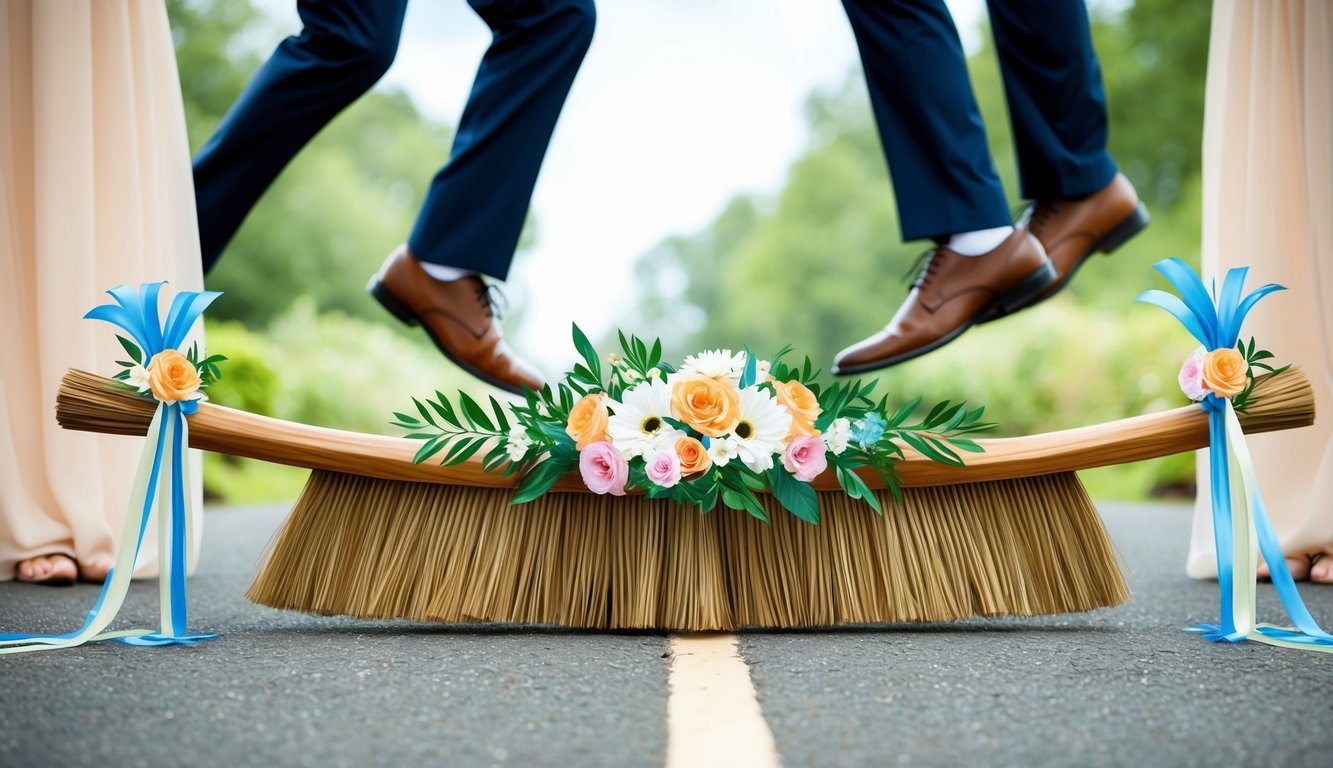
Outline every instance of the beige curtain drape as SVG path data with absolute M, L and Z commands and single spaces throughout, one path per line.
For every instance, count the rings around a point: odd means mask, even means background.
M 1207 77 L 1204 141 L 1203 274 L 1220 276 L 1230 267 L 1252 265 L 1250 286 L 1277 281 L 1291 290 L 1266 297 L 1251 314 L 1242 333 L 1275 353 L 1279 361 L 1301 364 L 1315 386 L 1318 422 L 1309 429 L 1248 437 L 1263 495 L 1286 552 L 1333 552 L 1333 4 L 1325 0 L 1218 0 L 1214 3 Z M 1207 454 L 1199 457 L 1199 495 L 1187 568 L 1195 578 L 1216 578 L 1207 477 Z
M 64 370 L 75 367 L 111 375 L 123 356 L 110 325 L 80 319 L 87 310 L 109 298 L 101 292 L 116 285 L 167 279 L 177 291 L 203 287 L 184 114 L 169 25 L 162 0 L 0 0 L 0 297 L 0 580 L 13 579 L 16 562 L 34 555 L 64 553 L 81 560 L 114 550 L 142 440 L 63 431 L 54 423 L 55 394 Z M 155 570 L 156 548 L 150 542 L 138 570 L 141 576 Z

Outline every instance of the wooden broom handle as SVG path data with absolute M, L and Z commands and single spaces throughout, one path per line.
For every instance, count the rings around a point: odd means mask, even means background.
M 1207 417 L 1198 405 L 1189 405 L 1171 410 L 1077 428 L 1029 436 L 978 440 L 985 453 L 962 453 L 967 467 L 948 467 L 910 452 L 896 465 L 904 486 L 917 487 L 987 481 L 1049 474 L 1138 461 L 1202 448 L 1208 445 Z M 189 417 L 190 447 L 281 464 L 394 480 L 502 488 L 516 486 L 519 477 L 484 472 L 477 457 L 456 466 L 411 462 L 421 441 L 323 428 L 285 421 L 202 402 L 197 413 Z M 79 371 L 69 371 L 64 378 L 57 401 L 57 421 L 66 428 L 114 434 L 144 435 L 156 404 L 113 385 L 110 379 Z M 1314 422 L 1313 390 L 1301 371 L 1293 368 L 1271 381 L 1261 381 L 1254 392 L 1259 399 L 1240 422 L 1247 432 L 1260 432 L 1308 426 Z M 563 478 L 554 491 L 587 492 L 578 476 Z M 819 490 L 837 489 L 834 475 L 828 471 L 812 484 Z M 862 469 L 862 476 L 872 488 L 883 489 L 883 483 L 870 471 Z

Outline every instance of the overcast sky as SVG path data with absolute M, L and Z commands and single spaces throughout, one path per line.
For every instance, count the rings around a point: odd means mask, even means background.
M 729 199 L 742 192 L 775 192 L 808 139 L 802 105 L 813 88 L 839 84 L 857 62 L 854 40 L 838 0 L 601 0 L 596 36 L 558 124 L 532 203 L 538 224 L 538 241 L 511 276 L 510 298 L 526 302 L 524 333 L 511 329 L 514 343 L 553 373 L 573 357 L 567 329 L 574 320 L 594 335 L 611 326 L 632 295 L 630 270 L 633 260 L 669 235 L 691 233 L 707 225 Z M 415 0 L 410 3 L 398 56 L 385 82 L 405 89 L 428 115 L 455 125 L 490 33 L 463 0 Z M 949 0 L 967 46 L 974 45 L 984 0 Z M 264 5 L 297 27 L 293 1 L 265 0 Z M 587 296 L 590 274 L 605 290 L 604 296 Z

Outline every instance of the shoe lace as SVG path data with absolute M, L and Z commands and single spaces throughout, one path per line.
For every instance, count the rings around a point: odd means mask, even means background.
M 919 253 L 901 279 L 904 284 L 910 282 L 911 288 L 922 288 L 928 283 L 930 278 L 935 274 L 939 261 L 933 257 L 938 252 L 938 246 L 932 246 Z
M 500 320 L 508 309 L 507 299 L 502 290 L 498 285 L 482 280 L 476 290 L 476 297 L 489 318 Z
M 1029 231 L 1040 231 L 1058 211 L 1060 207 L 1059 201 L 1035 201 L 1028 206 L 1027 210 L 1029 211 L 1028 226 Z

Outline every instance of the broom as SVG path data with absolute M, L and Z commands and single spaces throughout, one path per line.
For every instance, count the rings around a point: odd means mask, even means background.
M 814 480 L 823 516 L 819 525 L 804 524 L 766 497 L 769 524 L 723 506 L 706 514 L 668 501 L 592 495 L 577 478 L 565 478 L 548 494 L 523 506 L 509 504 L 517 478 L 483 471 L 477 459 L 455 466 L 412 463 L 418 441 L 311 427 L 204 403 L 190 421 L 191 447 L 313 469 L 304 491 L 273 543 L 247 598 L 264 605 L 319 614 L 442 622 L 491 622 L 603 629 L 725 630 L 741 627 L 803 627 L 953 620 L 972 616 L 1033 615 L 1082 611 L 1124 603 L 1129 594 L 1108 535 L 1074 471 L 1180 453 L 1208 445 L 1207 417 L 1198 405 L 1038 436 L 981 440 L 985 453 L 969 457 L 967 467 L 949 467 L 911 453 L 897 464 L 904 496 L 897 502 L 872 472 L 862 475 L 882 503 L 882 516 L 845 495 L 829 475 Z M 154 404 L 94 374 L 72 371 L 63 378 L 57 401 L 57 420 L 65 428 L 113 434 L 144 434 Z M 1240 421 L 1248 433 L 1294 428 L 1314 423 L 1314 393 L 1302 373 L 1294 369 L 1256 380 L 1254 403 Z

